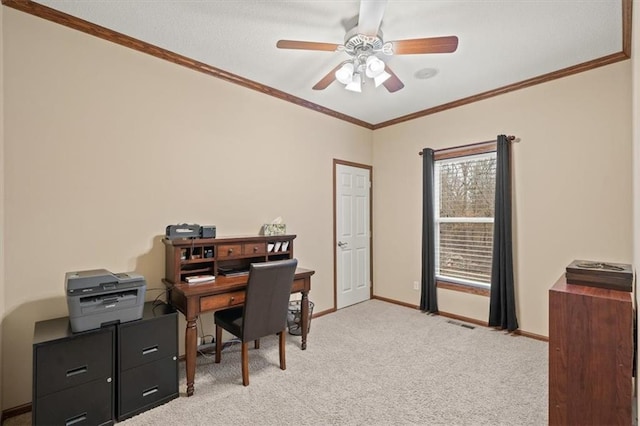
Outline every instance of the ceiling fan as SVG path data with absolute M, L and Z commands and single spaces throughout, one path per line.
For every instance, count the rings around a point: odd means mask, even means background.
M 448 36 L 400 40 L 384 42 L 380 27 L 387 1 L 367 0 L 361 0 L 357 25 L 346 33 L 343 44 L 288 40 L 279 40 L 275 46 L 282 49 L 290 49 L 328 51 L 342 51 L 348 54 L 349 58 L 339 64 L 313 86 L 313 90 L 322 90 L 326 88 L 335 80 L 345 84 L 345 89 L 360 92 L 365 76 L 373 79 L 375 86 L 384 85 L 387 90 L 392 93 L 401 89 L 405 86 L 386 63 L 379 58 L 378 54 L 389 55 L 424 54 L 431 53 L 451 53 L 456 51 L 459 39 L 455 36 Z

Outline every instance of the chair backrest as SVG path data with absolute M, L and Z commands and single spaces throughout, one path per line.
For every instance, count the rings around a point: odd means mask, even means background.
M 284 330 L 286 326 L 289 300 L 298 259 L 285 260 L 251 264 L 247 285 L 243 317 L 243 323 L 241 341 L 246 342 L 277 333 Z

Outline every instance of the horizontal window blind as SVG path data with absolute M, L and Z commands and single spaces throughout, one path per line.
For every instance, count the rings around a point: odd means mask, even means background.
M 436 221 L 436 275 L 442 278 L 464 283 L 489 285 L 491 276 L 494 204 L 495 200 L 495 168 L 496 162 L 495 153 L 490 153 L 446 160 L 436 161 L 435 165 L 436 207 L 435 211 Z

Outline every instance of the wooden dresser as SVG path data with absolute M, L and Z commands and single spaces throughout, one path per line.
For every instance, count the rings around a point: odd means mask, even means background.
M 634 315 L 632 293 L 580 285 L 567 284 L 564 274 L 549 291 L 549 425 L 632 425 L 632 400 L 633 396 L 632 367 L 634 355 L 633 333 Z

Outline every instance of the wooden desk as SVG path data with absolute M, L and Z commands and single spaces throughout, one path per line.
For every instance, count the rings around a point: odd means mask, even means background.
M 241 305 L 244 301 L 248 275 L 231 277 L 218 276 L 214 283 L 196 284 L 187 284 L 183 282 L 173 284 L 167 280 L 163 280 L 167 290 L 167 300 L 179 311 L 184 314 L 186 321 L 185 348 L 187 387 L 187 396 L 193 395 L 194 387 L 197 347 L 197 318 L 201 313 L 212 312 L 234 306 Z M 301 312 L 302 342 L 301 349 L 305 351 L 307 342 L 309 304 L 308 296 L 311 286 L 311 277 L 316 271 L 301 268 L 297 268 L 291 293 L 302 293 Z

